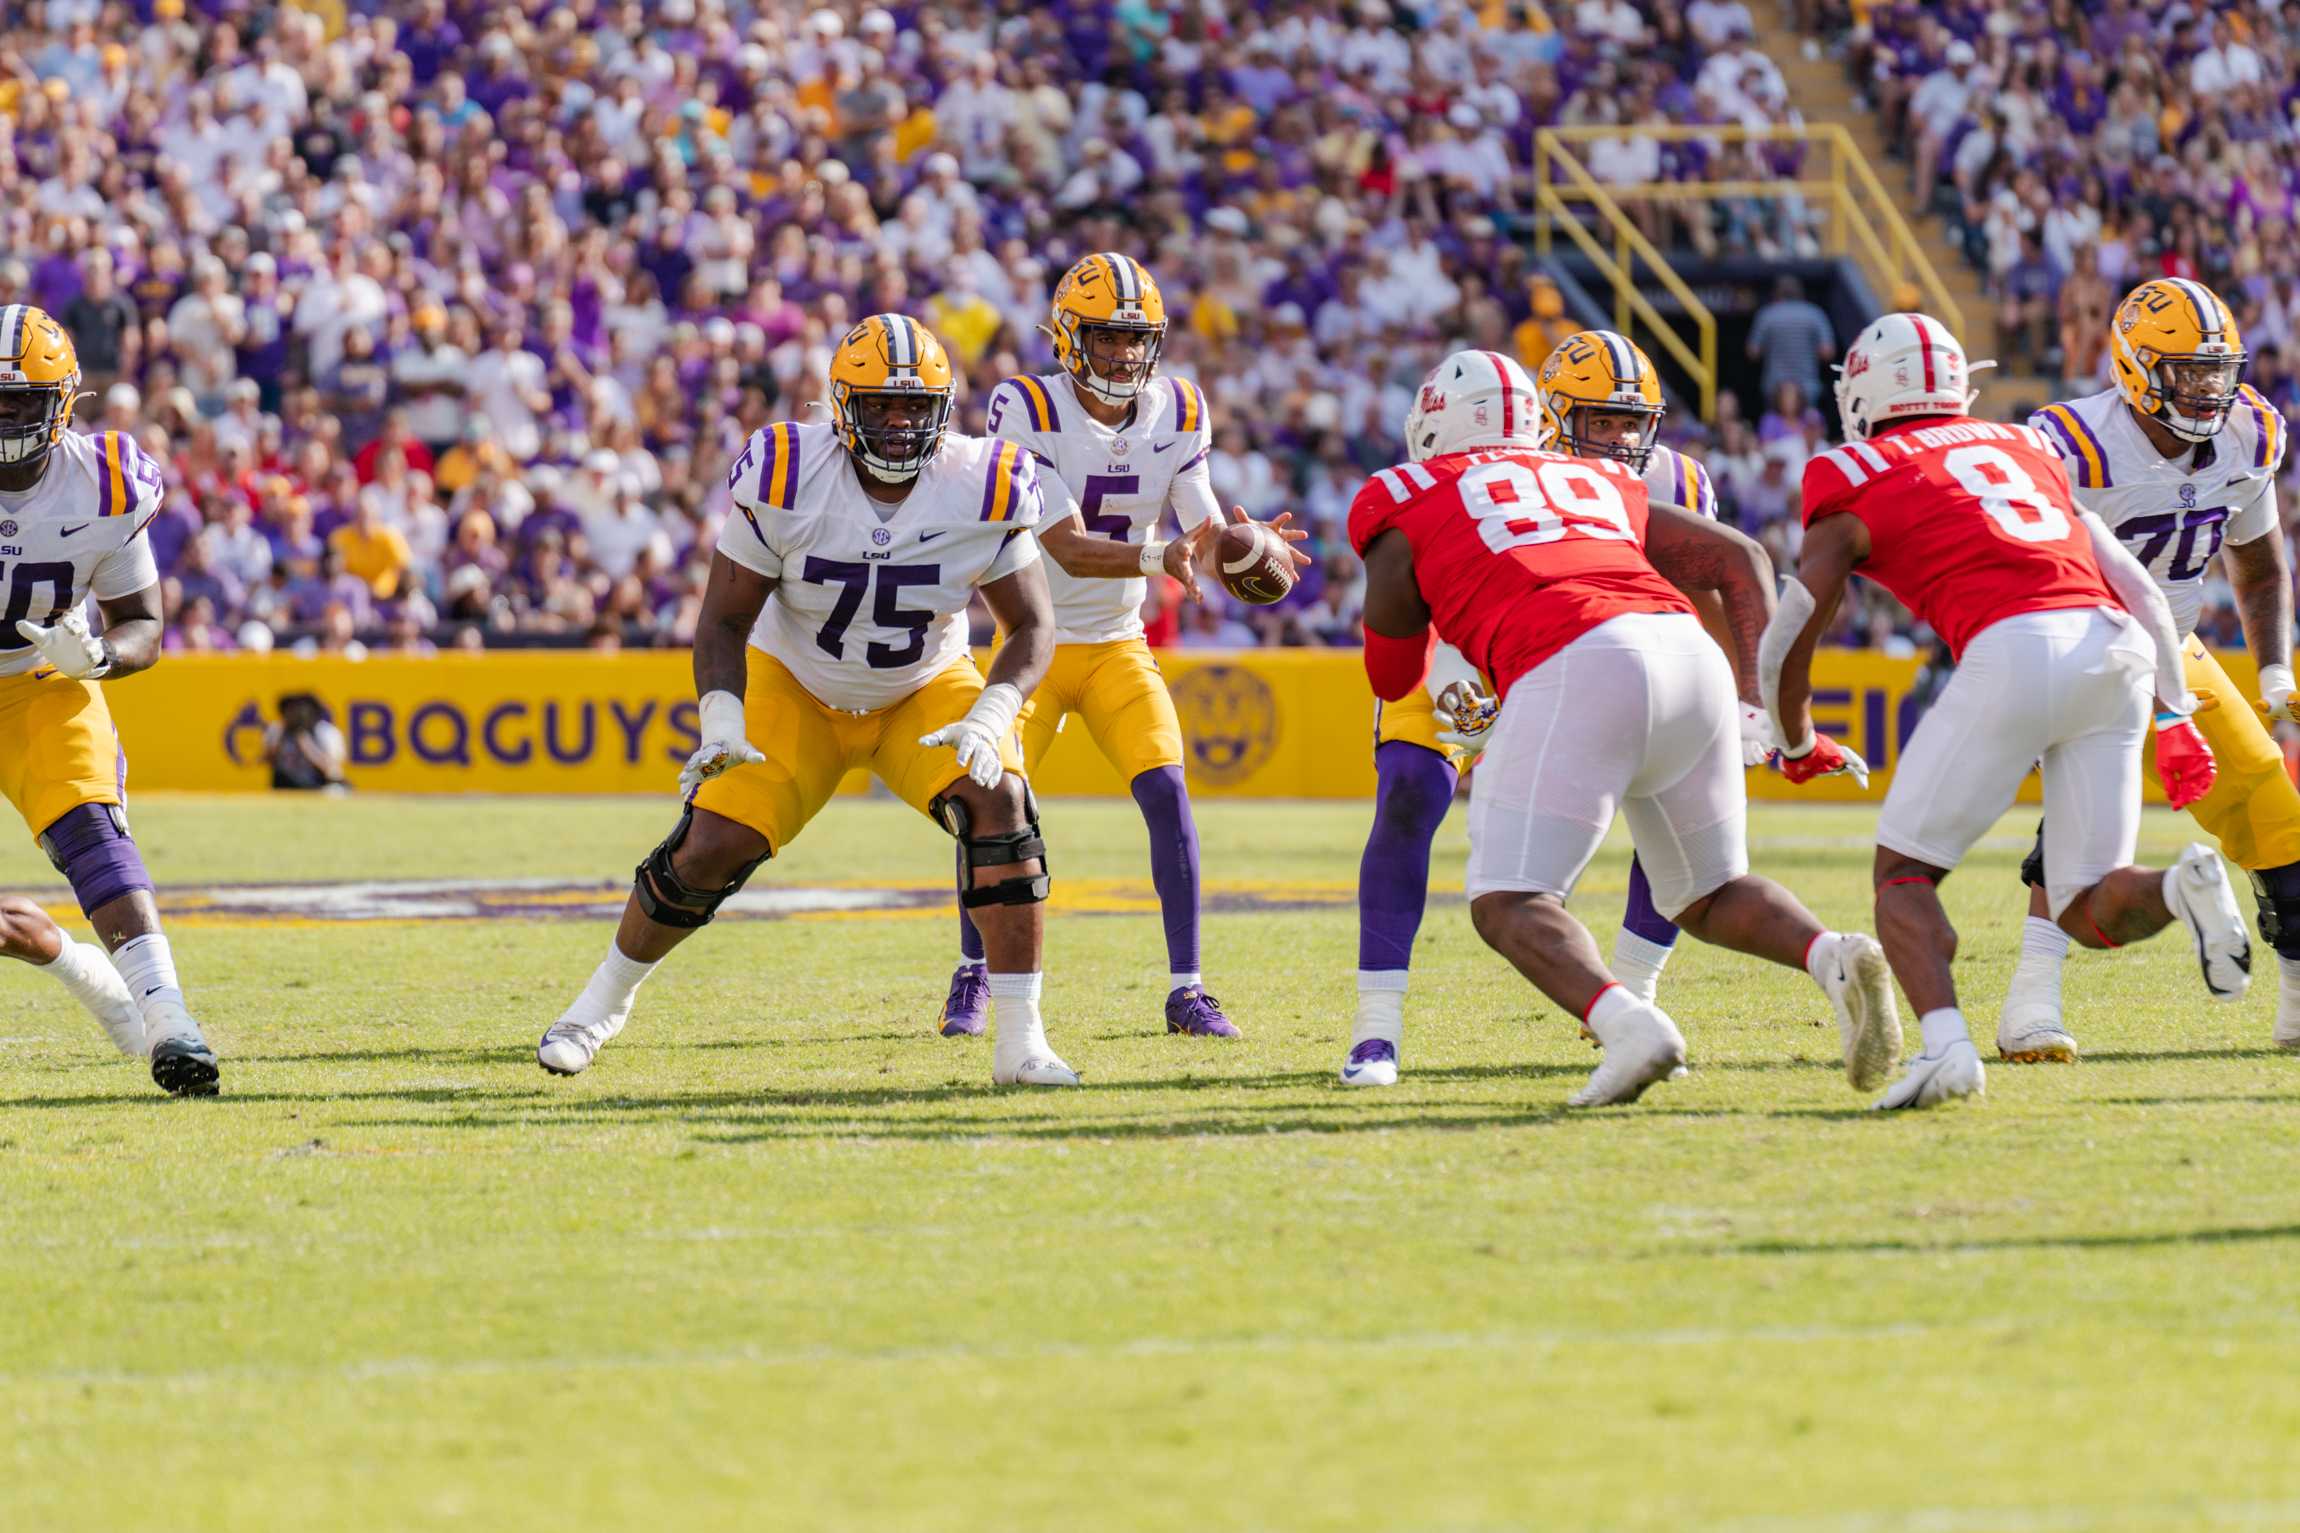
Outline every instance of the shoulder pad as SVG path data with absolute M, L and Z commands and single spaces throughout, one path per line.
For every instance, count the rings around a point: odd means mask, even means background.
M 2255 440 L 2244 464 L 2255 472 L 2274 473 L 2281 466 L 2286 446 L 2286 424 L 2278 409 L 2248 383 L 2239 386 L 2240 401 L 2233 415 L 2252 430 Z
M 2030 418 L 2029 424 L 2042 434 L 2055 452 L 2068 464 L 2071 477 L 2077 488 L 2099 490 L 2113 487 L 2107 453 L 2096 431 L 2080 412 L 2075 401 L 2047 405 Z
M 756 431 L 728 473 L 728 487 L 738 506 L 792 510 L 796 508 L 800 473 L 803 465 L 801 426 L 786 420 Z
M 1062 428 L 1056 392 L 1044 379 L 1030 375 L 1018 375 L 1002 381 L 993 391 L 987 413 L 989 431 L 993 436 L 1012 437 L 1025 433 L 1058 434 Z

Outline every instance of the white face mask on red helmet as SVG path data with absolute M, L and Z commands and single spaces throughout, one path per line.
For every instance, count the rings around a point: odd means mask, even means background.
M 1992 362 L 1968 364 L 1962 345 L 1942 322 L 1918 313 L 1884 314 L 1860 333 L 1837 372 L 1836 395 L 1845 439 L 1860 442 L 1899 419 L 1966 414 L 1978 392 L 1969 383 L 1970 373 L 1996 365 Z
M 1498 352 L 1464 349 L 1448 356 L 1427 376 L 1405 422 L 1404 434 L 1410 460 L 1415 462 L 1481 447 L 1539 446 L 1544 425 L 1534 384 L 1518 362 Z

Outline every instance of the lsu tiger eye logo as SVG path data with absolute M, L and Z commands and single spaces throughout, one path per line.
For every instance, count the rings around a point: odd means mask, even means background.
M 2129 334 L 2140 321 L 2142 310 L 2137 304 L 2128 304 L 2118 317 L 2117 325 L 2120 332 Z
M 1170 691 L 1188 743 L 1187 774 L 1193 781 L 1209 786 L 1228 786 L 1243 782 L 1271 761 L 1279 734 L 1278 710 L 1274 691 L 1260 676 L 1238 666 L 1215 664 L 1195 668 L 1174 681 Z

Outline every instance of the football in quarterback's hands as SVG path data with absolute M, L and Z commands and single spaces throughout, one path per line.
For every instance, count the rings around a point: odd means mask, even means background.
M 1284 538 L 1264 524 L 1249 522 L 1227 524 L 1217 536 L 1214 557 L 1221 584 L 1235 598 L 1250 605 L 1270 605 L 1283 599 L 1296 584 L 1296 568 Z

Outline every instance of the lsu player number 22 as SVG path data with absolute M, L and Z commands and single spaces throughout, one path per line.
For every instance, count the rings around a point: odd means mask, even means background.
M 982 925 L 996 1025 L 992 1074 L 996 1084 L 1075 1085 L 1079 1079 L 1048 1045 L 1038 1010 L 1047 859 L 1014 740 L 1016 716 L 1046 667 L 1054 627 L 1033 530 L 1042 508 L 1031 460 L 1018 446 L 949 432 L 953 374 L 941 344 L 913 318 L 888 312 L 867 318 L 843 336 L 832 358 L 828 423 L 779 423 L 753 434 L 728 474 L 733 506 L 714 553 L 694 648 L 702 742 L 679 779 L 686 806 L 668 837 L 642 861 L 609 955 L 539 1044 L 538 1063 L 555 1074 L 579 1073 L 624 1026 L 643 979 L 814 818 L 849 770 L 866 769 L 955 838 L 966 902 Z M 1009 636 L 985 679 L 968 652 L 965 608 L 978 589 Z
M 103 684 L 151 667 L 160 657 L 162 626 L 156 566 L 144 533 L 165 494 L 160 470 L 126 433 L 77 434 L 69 429 L 81 379 L 72 342 L 55 320 L 36 307 L 0 306 L 0 632 L 0 787 L 71 888 L 104 948 L 73 941 L 31 901 L 0 897 L 0 952 L 49 972 L 95 1014 L 122 1053 L 148 1058 L 153 1081 L 175 1095 L 213 1095 L 220 1079 L 215 1056 L 186 1008 L 145 868 L 128 831 L 124 803 L 126 764 L 104 700 Z M 92 595 L 105 620 L 101 637 L 92 633 L 84 608 Z
M 1049 511 L 1042 532 L 1057 640 L 1048 672 L 1022 713 L 1021 732 L 1026 769 L 1035 770 L 1070 715 L 1079 716 L 1136 801 L 1149 831 L 1152 880 L 1161 907 L 1168 969 L 1163 1021 L 1168 1032 L 1200 1037 L 1236 1037 L 1237 1029 L 1204 985 L 1200 969 L 1199 844 L 1184 775 L 1181 724 L 1142 627 L 1146 576 L 1169 575 L 1195 596 L 1200 567 L 1224 521 L 1210 486 L 1210 408 L 1195 383 L 1157 373 L 1168 321 L 1163 297 L 1149 271 L 1123 254 L 1105 251 L 1077 261 L 1055 288 L 1047 326 L 1060 372 L 1006 379 L 991 393 L 987 418 L 991 434 L 1025 449 L 1036 464 Z M 946 1037 L 980 1032 L 985 997 L 981 939 L 961 908 L 961 953 L 937 1025 Z M 1171 542 L 1158 538 L 1160 518 L 1171 506 L 1185 533 Z M 1288 539 L 1301 540 L 1282 514 L 1272 524 Z

